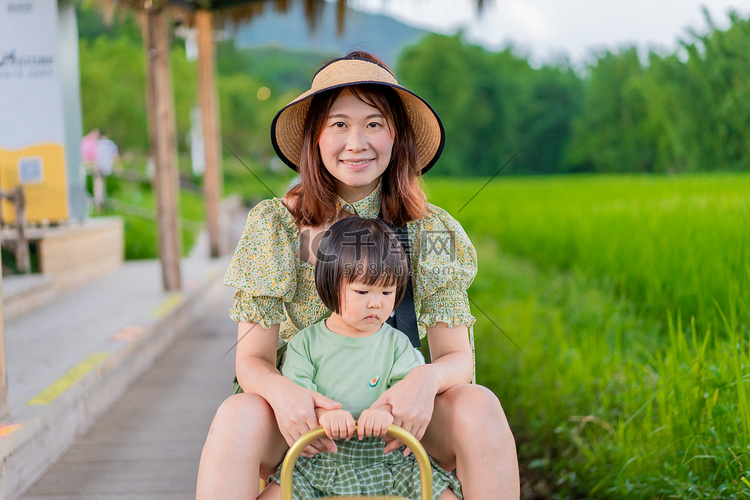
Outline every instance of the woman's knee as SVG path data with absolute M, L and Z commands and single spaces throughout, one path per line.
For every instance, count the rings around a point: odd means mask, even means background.
M 499 400 L 494 393 L 484 386 L 474 384 L 457 386 L 446 392 L 446 402 L 450 407 L 451 423 L 454 435 L 470 437 L 471 435 L 484 436 L 488 434 L 494 434 L 500 439 L 504 440 L 513 438 L 507 419 Z
M 266 401 L 258 395 L 241 393 L 229 397 L 220 406 L 211 425 L 204 449 L 209 446 L 217 450 L 220 454 L 229 457 L 234 455 L 257 460 L 262 474 L 267 474 L 273 471 L 283 457 L 287 447 L 283 438 L 279 432 L 273 411 Z
M 207 443 L 212 442 L 230 447 L 251 441 L 257 443 L 262 447 L 268 446 L 268 440 L 277 433 L 275 418 L 272 410 L 265 400 L 255 394 L 237 394 L 229 397 L 219 407 L 215 415 L 208 433 Z
M 450 470 L 456 467 L 456 461 L 459 456 L 471 455 L 477 450 L 488 451 L 492 449 L 499 453 L 499 450 L 514 448 L 514 439 L 499 400 L 490 390 L 485 387 L 473 384 L 466 384 L 451 388 L 437 397 L 432 421 L 425 436 L 423 443 L 432 457 L 444 468 Z

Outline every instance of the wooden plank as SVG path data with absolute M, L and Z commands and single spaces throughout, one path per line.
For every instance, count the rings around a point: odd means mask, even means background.
M 214 311 L 178 340 L 124 396 L 104 418 L 75 443 L 71 450 L 26 493 L 22 500 L 104 499 L 141 500 L 188 500 L 194 498 L 198 464 L 202 448 L 215 411 L 230 391 L 234 364 L 233 356 L 222 357 L 233 338 L 226 330 L 231 325 L 222 310 Z
M 107 493 L 106 495 L 98 494 L 83 494 L 77 493 L 73 495 L 65 494 L 58 494 L 54 493 L 41 495 L 26 496 L 23 500 L 193 500 L 195 497 L 194 492 L 159 492 L 151 491 L 146 493 L 133 493 L 113 494 Z
M 200 454 L 204 443 L 203 439 L 192 439 L 186 440 L 172 441 L 157 443 L 152 442 L 140 443 L 130 441 L 105 444 L 88 441 L 79 441 L 65 458 L 67 463 L 87 463 L 94 462 L 136 460 L 166 460 L 180 458 L 187 456 L 194 457 Z
M 162 460 L 117 461 L 93 463 L 88 467 L 82 467 L 77 463 L 60 462 L 45 476 L 45 480 L 34 486 L 31 493 L 35 495 L 55 493 L 79 494 L 136 493 L 159 492 L 194 492 L 195 482 L 199 463 L 193 458 L 184 459 Z
M 181 289 L 180 261 L 181 250 L 180 223 L 178 209 L 178 180 L 175 114 L 169 62 L 169 44 L 165 11 L 161 8 L 155 7 L 145 10 L 144 42 L 147 56 L 147 91 L 149 95 L 148 101 L 152 108 L 149 117 L 155 122 L 149 126 L 152 153 L 155 163 L 154 185 L 156 194 L 159 244 L 159 257 L 161 262 L 163 287 L 166 291 Z
M 216 66 L 215 61 L 215 47 L 212 12 L 207 10 L 198 10 L 195 14 L 195 20 L 198 33 L 197 40 L 199 57 L 198 62 L 199 89 L 206 162 L 203 178 L 203 185 L 206 208 L 206 222 L 209 239 L 211 257 L 218 257 L 222 254 L 219 215 L 219 205 L 222 191 L 221 158 L 221 143 L 219 117 L 215 79 Z

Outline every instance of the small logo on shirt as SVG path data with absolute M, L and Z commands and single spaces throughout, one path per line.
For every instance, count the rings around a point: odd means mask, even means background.
M 378 383 L 380 379 L 380 375 L 376 375 L 376 376 L 372 378 L 369 382 L 369 386 L 371 387 L 375 387 Z

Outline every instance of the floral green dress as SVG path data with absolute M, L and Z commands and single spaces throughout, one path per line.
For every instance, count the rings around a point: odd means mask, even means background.
M 279 324 L 281 339 L 288 340 L 300 330 L 330 315 L 315 290 L 313 265 L 299 258 L 301 242 L 295 219 L 278 197 L 261 201 L 250 211 L 244 230 L 225 276 L 225 284 L 236 288 L 233 306 L 230 310 L 230 316 L 234 321 L 256 322 L 265 328 Z M 477 272 L 476 251 L 461 225 L 443 209 L 429 204 L 427 216 L 419 220 L 408 222 L 410 254 L 410 268 L 420 339 L 425 336 L 427 328 L 443 322 L 451 327 L 468 324 L 471 347 L 474 352 L 473 325 L 476 319 L 471 315 L 467 291 Z M 361 200 L 350 204 L 339 198 L 339 209 L 367 218 L 376 218 L 380 212 L 381 188 L 380 183 L 374 191 Z

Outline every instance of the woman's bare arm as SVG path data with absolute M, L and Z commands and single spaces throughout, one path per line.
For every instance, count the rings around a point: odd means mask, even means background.
M 439 321 L 435 326 L 427 329 L 427 338 L 432 359 L 430 364 L 431 374 L 437 381 L 437 395 L 456 385 L 464 383 L 470 383 L 473 377 L 474 365 L 467 325 L 458 325 L 452 328 L 445 323 Z
M 239 322 L 236 361 L 236 372 L 239 384 L 245 392 L 257 394 L 267 401 L 274 411 L 280 432 L 290 446 L 303 434 L 318 425 L 315 408 L 338 409 L 341 405 L 312 390 L 302 387 L 280 374 L 276 367 L 276 356 L 279 326 L 275 325 L 267 329 L 256 323 Z M 315 443 L 305 450 L 308 454 L 330 450 L 334 446 L 332 441 L 324 439 Z

